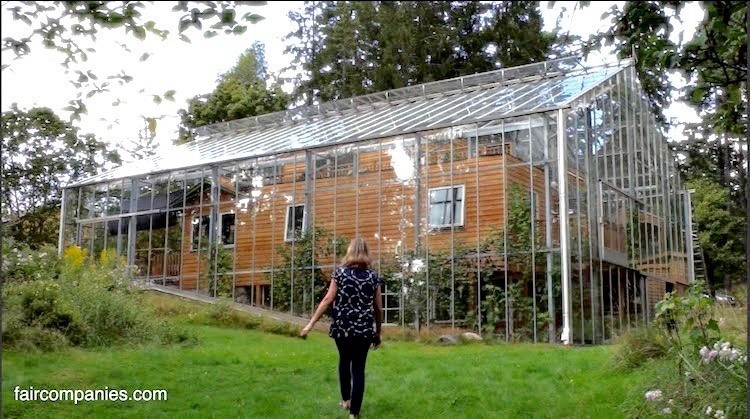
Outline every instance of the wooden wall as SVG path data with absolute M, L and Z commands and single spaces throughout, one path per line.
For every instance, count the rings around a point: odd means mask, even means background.
M 537 167 L 532 169 L 519 159 L 506 153 L 505 164 L 510 167 L 504 170 L 502 154 L 453 161 L 451 174 L 451 162 L 428 158 L 432 164 L 421 167 L 419 195 L 422 216 L 418 226 L 420 245 L 433 251 L 449 251 L 452 237 L 455 243 L 473 246 L 493 230 L 502 227 L 505 201 L 504 185 L 520 184 L 523 191 L 529 191 L 533 175 L 533 188 L 537 195 L 536 208 L 537 228 L 544 228 L 544 196 L 543 171 Z M 359 153 L 359 173 L 311 179 L 313 193 L 308 214 L 311 218 L 310 224 L 349 239 L 360 236 L 367 240 L 373 259 L 392 259 L 397 253 L 414 249 L 417 229 L 415 218 L 417 183 L 414 179 L 404 182 L 397 179 L 391 164 L 391 156 L 386 152 L 371 151 Z M 268 284 L 268 269 L 275 264 L 279 268 L 278 251 L 280 247 L 292 248 L 292 243 L 284 240 L 285 217 L 288 205 L 306 203 L 304 162 L 295 167 L 290 164 L 283 167 L 279 184 L 264 185 L 256 202 L 242 208 L 230 201 L 232 196 L 222 193 L 220 211 L 234 211 L 236 215 L 236 258 L 235 280 L 237 286 Z M 451 185 L 464 187 L 464 226 L 431 231 L 427 226 L 428 189 Z M 185 211 L 182 271 L 184 288 L 194 288 L 199 268 L 198 254 L 190 250 L 191 219 L 196 215 L 209 215 L 209 207 L 195 205 Z M 316 258 L 316 264 L 331 265 L 338 262 L 331 256 L 326 258 Z M 203 202 L 208 203 L 210 198 L 206 195 Z

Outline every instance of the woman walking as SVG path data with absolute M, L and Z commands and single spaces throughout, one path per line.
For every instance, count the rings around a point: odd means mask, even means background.
M 349 419 L 358 417 L 362 403 L 365 383 L 365 367 L 367 354 L 371 345 L 375 350 L 380 343 L 380 335 L 382 316 L 380 281 L 376 273 L 370 270 L 370 259 L 367 245 L 363 239 L 355 238 L 349 245 L 341 267 L 334 269 L 329 289 L 310 320 L 300 333 L 302 337 L 306 336 L 331 303 L 333 303 L 332 320 L 329 335 L 335 340 L 339 353 L 339 373 L 342 407 L 349 410 Z

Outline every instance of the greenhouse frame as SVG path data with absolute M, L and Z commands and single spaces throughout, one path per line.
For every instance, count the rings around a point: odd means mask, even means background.
M 690 195 L 683 189 L 667 141 L 649 106 L 631 60 L 587 68 L 576 56 L 429 83 L 196 128 L 195 140 L 145 160 L 128 164 L 67 186 L 62 197 L 59 250 L 77 244 L 95 257 L 106 251 L 124 259 L 134 277 L 143 283 L 309 317 L 325 292 L 333 268 L 340 263 L 349 240 L 361 236 L 369 245 L 374 268 L 383 280 L 384 323 L 406 328 L 473 331 L 514 341 L 598 344 L 654 318 L 653 305 L 668 291 L 681 290 L 691 282 Z

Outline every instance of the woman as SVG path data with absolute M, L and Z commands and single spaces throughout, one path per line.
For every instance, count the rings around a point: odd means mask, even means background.
M 370 270 L 370 260 L 367 246 L 363 239 L 355 238 L 349 245 L 341 267 L 334 270 L 329 289 L 311 319 L 301 332 L 301 337 L 305 337 L 333 301 L 332 320 L 329 335 L 335 340 L 339 353 L 339 373 L 342 401 L 341 406 L 345 409 L 349 409 L 349 418 L 357 418 L 362 404 L 365 380 L 365 365 L 368 351 L 371 345 L 375 350 L 380 343 L 380 336 L 382 312 L 380 281 L 376 273 Z

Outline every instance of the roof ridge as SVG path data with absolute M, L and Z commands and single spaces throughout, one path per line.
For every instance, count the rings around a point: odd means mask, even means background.
M 309 105 L 271 113 L 201 126 L 194 129 L 196 136 L 210 137 L 215 134 L 302 120 L 317 116 L 327 116 L 333 114 L 340 114 L 348 110 L 356 110 L 363 107 L 370 108 L 377 104 L 398 104 L 411 99 L 442 95 L 490 85 L 495 86 L 507 83 L 535 81 L 550 75 L 551 70 L 554 77 L 564 75 L 568 71 L 580 66 L 583 56 L 576 55 L 539 62 L 499 69 L 404 87 Z

